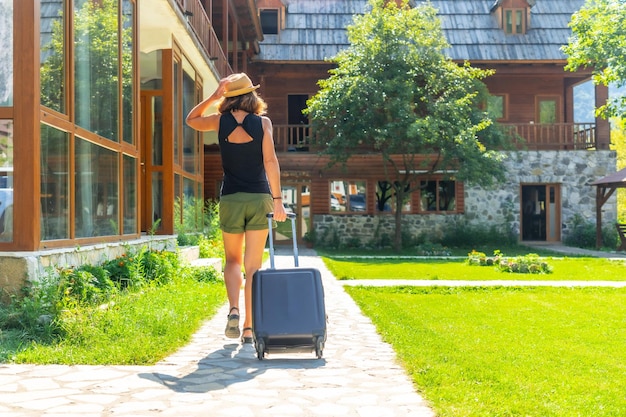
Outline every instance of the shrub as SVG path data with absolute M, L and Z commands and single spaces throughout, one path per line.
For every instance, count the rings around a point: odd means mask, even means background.
M 215 282 L 221 279 L 221 275 L 214 267 L 210 266 L 202 266 L 200 267 L 195 267 L 191 268 L 190 274 L 193 279 L 199 282 Z
M 581 215 L 576 214 L 572 219 L 569 229 L 565 235 L 564 233 L 563 243 L 569 246 L 584 248 L 595 249 L 596 247 L 596 223 L 592 221 L 586 221 Z M 614 226 L 607 226 L 602 229 L 602 239 L 604 247 L 614 249 L 618 246 L 618 242 L 619 238 L 616 230 Z
M 505 256 L 498 250 L 494 251 L 494 256 L 488 257 L 485 253 L 474 250 L 467 255 L 466 264 L 473 266 L 493 266 L 497 267 L 499 271 L 513 273 L 518 273 L 547 274 L 552 272 L 552 267 L 546 261 L 541 259 L 538 254 L 530 254 L 510 258 Z

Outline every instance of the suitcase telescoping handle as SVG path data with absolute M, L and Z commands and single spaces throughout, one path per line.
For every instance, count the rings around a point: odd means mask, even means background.
M 287 217 L 291 220 L 293 242 L 294 262 L 296 267 L 300 266 L 299 265 L 298 260 L 298 252 L 296 234 L 296 222 L 295 224 L 296 217 L 296 213 L 287 213 Z M 270 265 L 271 269 L 275 269 L 274 256 L 274 248 L 272 228 L 273 213 L 268 213 L 267 215 L 269 227 L 269 245 L 270 261 Z

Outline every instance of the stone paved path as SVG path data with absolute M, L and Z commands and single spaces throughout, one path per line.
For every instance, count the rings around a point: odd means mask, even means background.
M 316 359 L 314 354 L 269 355 L 266 360 L 259 361 L 252 345 L 242 345 L 223 336 L 227 306 L 223 306 L 220 311 L 197 332 L 189 345 L 154 366 L 64 366 L 0 365 L 0 417 L 35 416 L 39 417 L 108 416 L 132 417 L 153 416 L 192 417 L 199 416 L 232 417 L 291 416 L 420 417 L 434 416 L 433 412 L 416 392 L 412 383 L 399 365 L 390 346 L 383 343 L 370 321 L 361 314 L 357 306 L 327 270 L 319 257 L 301 256 L 299 265 L 321 269 L 324 282 L 328 321 L 328 337 L 323 359 Z M 279 255 L 276 260 L 277 267 L 291 267 L 292 257 Z

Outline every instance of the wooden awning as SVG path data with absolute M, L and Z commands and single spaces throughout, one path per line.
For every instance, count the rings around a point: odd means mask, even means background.
M 605 177 L 592 182 L 589 185 L 597 187 L 596 198 L 596 247 L 599 249 L 602 245 L 602 213 L 601 209 L 605 202 L 610 198 L 617 188 L 626 188 L 626 168 L 618 171 Z

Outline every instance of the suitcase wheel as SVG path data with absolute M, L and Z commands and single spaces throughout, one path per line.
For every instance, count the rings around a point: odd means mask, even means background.
M 316 339 L 315 344 L 315 349 L 316 355 L 318 359 L 321 359 L 323 354 L 323 344 L 324 346 L 323 338 L 320 336 L 319 335 Z
M 263 360 L 265 353 L 265 344 L 263 340 L 261 339 L 256 341 L 255 346 L 257 353 L 257 357 L 259 360 Z

